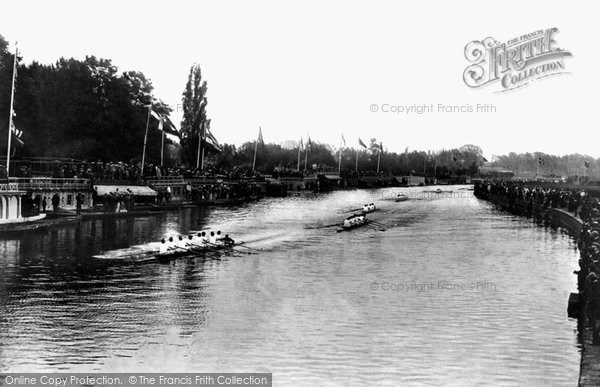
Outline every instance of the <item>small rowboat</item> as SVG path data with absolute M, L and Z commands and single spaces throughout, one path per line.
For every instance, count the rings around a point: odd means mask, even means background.
M 204 255 L 202 254 L 217 252 L 232 249 L 236 244 L 226 245 L 218 244 L 220 245 L 208 246 L 201 247 L 199 246 L 195 247 L 191 247 L 183 249 L 177 249 L 169 251 L 165 253 L 158 253 L 154 254 L 153 258 L 160 261 L 167 261 L 178 258 L 182 257 Z
M 345 219 L 343 223 L 340 228 L 337 229 L 337 232 L 347 231 L 364 225 L 368 223 L 365 212 L 360 214 L 355 214 Z
M 234 247 L 243 245 L 244 241 L 236 244 L 226 245 L 201 246 L 184 248 L 177 248 L 164 253 L 159 253 L 157 249 L 139 251 L 139 249 L 131 249 L 128 253 L 122 254 L 109 254 L 95 255 L 92 257 L 99 259 L 103 259 L 115 261 L 120 261 L 138 263 L 142 263 L 160 261 L 167 261 L 182 257 L 201 256 L 205 254 L 230 250 Z
M 395 202 L 400 202 L 408 200 L 408 196 L 402 193 L 400 193 L 394 198 Z
M 363 206 L 362 211 L 364 213 L 370 213 L 376 211 L 377 209 L 375 205 L 376 204 L 371 203 Z

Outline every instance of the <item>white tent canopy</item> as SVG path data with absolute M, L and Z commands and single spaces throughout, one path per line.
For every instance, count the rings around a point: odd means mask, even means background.
M 97 190 L 98 196 L 107 195 L 111 193 L 118 193 L 131 194 L 135 196 L 156 196 L 158 193 L 149 187 L 145 186 L 140 186 L 134 185 L 130 186 L 120 185 L 96 185 L 93 187 Z

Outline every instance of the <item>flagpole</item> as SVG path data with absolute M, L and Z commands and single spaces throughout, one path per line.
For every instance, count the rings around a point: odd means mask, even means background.
M 164 129 L 163 127 L 161 142 L 161 166 L 165 165 L 164 164 L 164 140 L 165 136 Z
M 299 145 L 298 154 L 297 170 L 299 173 L 300 168 L 301 152 L 301 144 L 302 146 L 301 142 Z
M 205 152 L 206 146 L 204 145 L 206 142 L 206 126 L 203 122 L 202 126 L 201 135 L 203 145 L 201 148 L 201 156 L 200 169 L 203 170 L 204 168 Z
M 358 172 L 358 161 L 359 149 L 357 149 L 356 156 L 356 158 L 355 171 Z
M 340 176 L 341 174 L 341 167 L 342 153 L 342 149 L 340 146 L 339 153 L 339 165 L 338 169 Z
M 308 145 L 310 144 L 310 140 L 307 144 L 307 149 L 305 153 L 305 156 L 304 171 L 308 170 L 307 169 L 307 158 L 310 147 L 309 149 Z
M 16 73 L 16 69 L 18 50 L 17 43 L 15 43 L 15 53 L 14 57 L 13 70 L 11 92 L 11 98 L 9 114 L 9 119 L 8 142 L 7 152 L 6 169 L 6 178 L 9 179 L 9 173 L 10 155 L 12 134 L 13 120 L 14 95 Z
M 142 160 L 141 175 L 142 179 L 144 176 L 145 156 L 146 151 L 147 137 L 151 112 L 152 104 L 148 105 L 148 110 L 146 127 L 145 131 L 144 142 Z
M 254 172 L 255 170 L 255 166 L 257 153 L 258 141 L 258 137 L 257 140 L 255 142 L 255 147 L 253 161 L 252 171 Z M 259 135 L 260 133 L 260 126 L 259 128 Z
M 378 153 L 377 171 L 377 175 L 378 173 L 379 175 L 380 163 L 381 149 Z
M 539 178 L 540 170 L 540 159 L 538 156 L 537 171 L 537 176 L 535 177 Z
M 201 124 L 200 129 L 198 135 L 199 138 L 198 141 L 197 160 L 196 169 L 200 169 L 201 165 L 200 160 L 202 152 L 203 154 L 202 139 L 202 125 L 204 124 Z

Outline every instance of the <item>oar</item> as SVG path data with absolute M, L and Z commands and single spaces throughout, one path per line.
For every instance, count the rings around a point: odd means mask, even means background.
M 379 223 L 377 222 L 371 221 L 368 223 L 364 225 L 367 227 L 376 230 L 381 231 L 385 231 L 385 225 Z
M 334 223 L 326 225 L 320 226 L 315 227 L 318 229 L 319 229 L 338 226 L 340 225 L 339 221 L 338 223 Z
M 211 252 L 220 252 L 221 250 L 214 248 L 212 248 L 207 246 L 203 246 L 191 243 L 190 244 L 201 248 L 207 250 Z M 218 245 L 210 243 L 211 242 L 205 242 L 205 244 L 217 247 L 219 247 Z M 197 252 L 200 253 L 202 252 Z

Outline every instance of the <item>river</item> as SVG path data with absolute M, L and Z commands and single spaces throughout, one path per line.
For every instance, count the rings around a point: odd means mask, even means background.
M 442 188 L 454 193 L 436 194 L 425 188 L 341 191 L 316 195 L 267 199 L 238 207 L 184 209 L 145 217 L 95 219 L 48 230 L 3 237 L 0 241 L 0 371 L 127 372 L 272 372 L 274 384 L 348 385 L 371 384 L 577 384 L 580 357 L 576 321 L 566 316 L 568 294 L 576 289 L 577 252 L 575 242 L 566 232 L 496 210 L 491 204 L 474 198 L 472 192 L 457 186 Z M 94 259 L 93 254 L 158 240 L 163 236 L 209 228 L 222 230 L 258 252 L 240 247 L 237 254 L 138 265 Z M 372 227 L 337 233 L 335 227 L 316 228 L 342 220 L 353 209 L 374 201 L 382 210 L 368 216 L 389 227 L 383 232 Z M 408 193 L 410 200 L 398 203 L 387 200 L 395 192 Z

